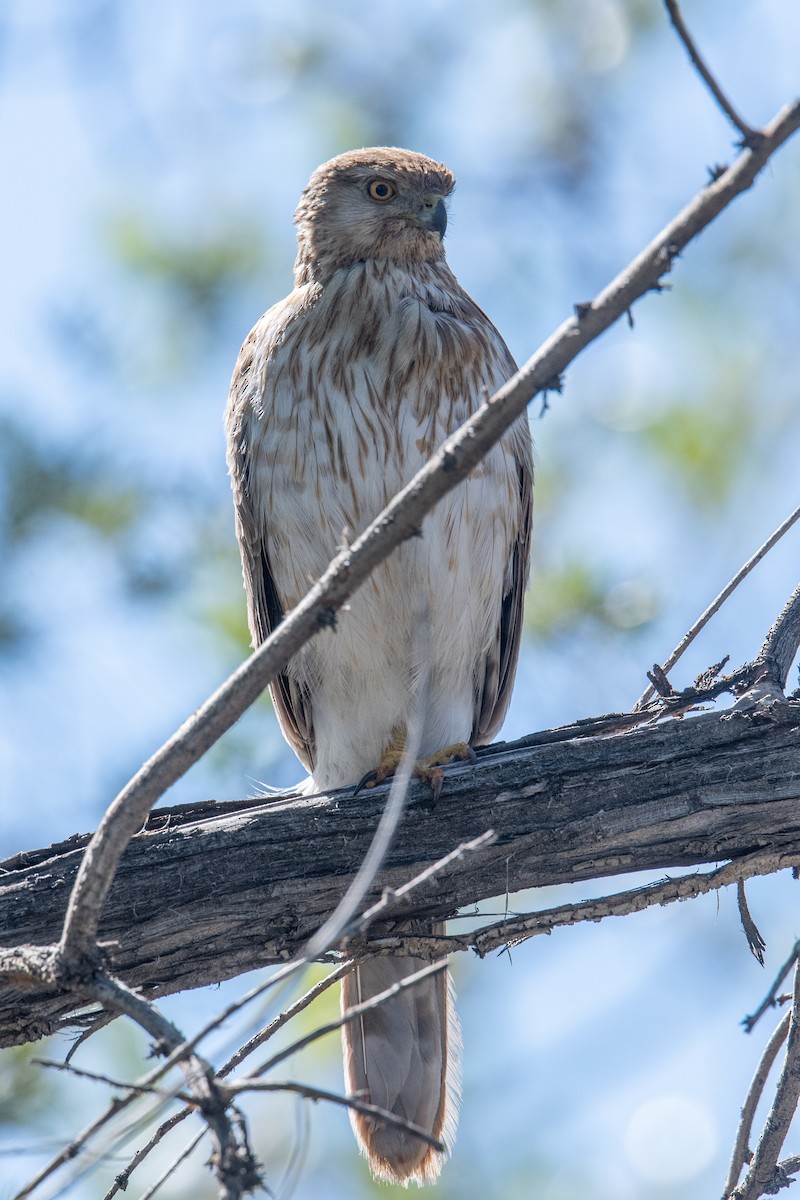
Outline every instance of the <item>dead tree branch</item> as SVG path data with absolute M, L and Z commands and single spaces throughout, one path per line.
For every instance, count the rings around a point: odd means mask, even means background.
M 789 1028 L 791 1014 L 787 1013 L 773 1033 L 761 1057 L 750 1085 L 742 1111 L 724 1192 L 725 1200 L 732 1194 L 746 1164 L 753 1159 L 749 1148 L 753 1120 L 768 1077 L 781 1047 L 786 1040 Z
M 767 852 L 773 869 L 800 862 L 800 703 L 791 701 L 743 712 L 710 713 L 610 734 L 608 718 L 494 747 L 475 763 L 449 769 L 444 793 L 433 812 L 426 811 L 427 789 L 413 783 L 406 812 L 369 899 L 377 903 L 386 887 L 396 889 L 450 852 L 454 844 L 482 836 L 490 823 L 495 843 L 459 857 L 406 900 L 402 917 L 444 916 L 481 899 L 532 886 L 584 880 L 644 869 L 666 870 Z M 347 794 L 183 807 L 156 813 L 150 826 L 131 840 L 103 916 L 99 935 L 119 976 L 151 997 L 208 983 L 260 966 L 290 960 L 335 908 L 363 858 L 383 809 L 385 788 L 355 797 Z M 5 864 L 0 897 L 0 925 L 21 942 L 42 946 L 55 940 L 86 838 L 73 840 Z M 7 1044 L 34 1039 L 54 1030 L 75 1007 L 75 999 L 52 978 L 47 986 L 0 988 L 0 1041 Z M 740 862 L 730 881 L 744 873 Z
M 773 1194 L 790 1183 L 786 1169 L 779 1164 L 779 1156 L 800 1097 L 800 972 L 796 967 L 791 1011 L 788 1015 L 788 1035 L 786 1055 L 773 1102 L 765 1122 L 759 1142 L 744 1180 L 731 1194 L 731 1200 L 756 1200 L 766 1194 Z M 769 1044 L 769 1050 L 783 1031 L 783 1021 Z M 737 1165 L 735 1160 L 730 1167 L 732 1172 Z

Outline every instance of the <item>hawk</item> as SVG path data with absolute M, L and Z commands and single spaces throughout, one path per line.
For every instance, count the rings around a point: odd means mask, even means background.
M 292 293 L 264 314 L 244 343 L 234 372 L 226 418 L 228 457 L 253 645 L 261 643 L 322 573 L 347 532 L 358 535 L 457 428 L 517 369 L 497 329 L 459 284 L 446 262 L 443 243 L 454 177 L 444 165 L 408 150 L 381 147 L 347 152 L 317 168 L 295 210 L 298 246 Z M 356 592 L 332 631 L 309 641 L 270 688 L 282 732 L 311 776 L 310 788 L 321 792 L 387 776 L 398 762 L 421 664 L 414 659 L 420 611 L 427 623 L 422 752 L 426 771 L 493 739 L 508 707 L 517 662 L 529 561 L 533 470 L 529 425 L 524 414 L 465 481 L 443 498 L 423 522 L 421 536 L 401 545 Z M 458 1081 L 458 1031 L 448 978 L 441 974 L 421 982 L 343 1028 L 345 1071 L 349 1091 L 416 1124 L 451 1146 L 455 1128 Z M 351 1112 L 352 1124 L 374 1175 L 391 1182 L 435 1180 L 443 1157 L 412 1133 Z M 418 958 L 378 957 L 359 966 L 342 984 L 345 1008 L 378 993 L 425 965 Z

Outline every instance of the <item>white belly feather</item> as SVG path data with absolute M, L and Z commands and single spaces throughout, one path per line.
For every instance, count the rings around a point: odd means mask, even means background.
M 264 511 L 258 515 L 269 533 L 269 558 L 285 610 L 293 606 L 319 576 L 345 538 L 353 541 L 447 437 L 507 378 L 513 366 L 504 345 L 487 320 L 486 343 L 479 345 L 455 314 L 435 310 L 436 288 L 424 298 L 409 297 L 410 279 L 402 271 L 370 279 L 367 264 L 359 277 L 342 280 L 338 295 L 328 293 L 289 327 L 265 370 L 262 407 L 251 423 L 251 450 L 258 465 Z M 320 789 L 349 785 L 376 766 L 396 726 L 405 724 L 423 645 L 428 662 L 422 754 L 471 737 L 481 661 L 496 638 L 503 595 L 507 591 L 511 546 L 519 526 L 519 477 L 513 449 L 508 437 L 424 519 L 421 536 L 402 545 L 379 567 L 337 616 L 336 629 L 320 633 L 291 663 L 288 671 L 303 682 L 313 700 L 315 751 L 314 783 Z M 356 286 L 372 288 L 379 329 L 361 350 L 350 316 L 347 292 Z M 288 369 L 297 336 L 304 342 L 304 378 L 291 378 Z M 454 353 L 454 365 L 441 394 L 431 392 L 431 378 L 441 380 L 441 358 Z M 318 349 L 322 342 L 338 346 L 340 356 L 333 362 Z

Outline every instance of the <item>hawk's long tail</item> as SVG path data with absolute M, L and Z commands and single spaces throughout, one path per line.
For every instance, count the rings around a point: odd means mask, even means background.
M 449 971 L 428 977 L 342 1027 L 346 1089 L 355 1097 L 388 1110 L 422 1128 L 451 1147 L 458 1118 L 460 1035 Z M 432 1182 L 439 1175 L 445 1156 L 409 1132 L 350 1110 L 350 1119 L 360 1147 L 375 1177 L 389 1182 Z M 426 960 L 408 956 L 380 957 L 364 962 L 342 981 L 342 1011 L 381 993 L 426 965 Z M 431 923 L 418 932 L 444 932 L 444 925 Z

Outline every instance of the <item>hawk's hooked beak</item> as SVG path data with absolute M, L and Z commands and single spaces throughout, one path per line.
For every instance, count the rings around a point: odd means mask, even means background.
M 438 233 L 440 238 L 444 238 L 447 225 L 447 211 L 444 200 L 438 193 L 430 193 L 424 198 L 420 216 L 420 222 L 425 228 Z

